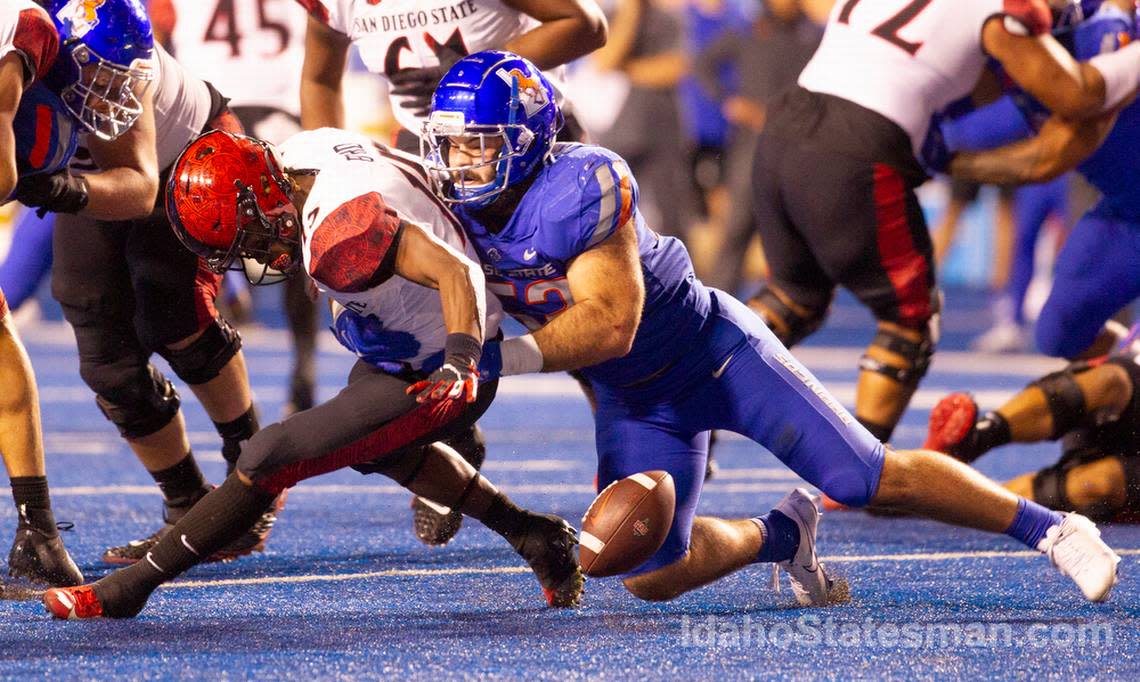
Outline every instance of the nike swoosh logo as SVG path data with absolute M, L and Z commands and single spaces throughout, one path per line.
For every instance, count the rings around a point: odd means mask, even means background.
M 523 256 L 524 260 L 533 260 L 536 256 L 536 250 L 532 248 L 533 249 L 528 249 L 524 251 Z
M 730 354 L 728 358 L 724 362 L 718 369 L 712 372 L 713 378 L 718 379 L 722 376 L 727 367 L 734 357 L 734 354 Z

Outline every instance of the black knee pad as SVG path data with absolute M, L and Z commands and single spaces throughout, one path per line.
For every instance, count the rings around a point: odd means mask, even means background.
M 859 370 L 875 372 L 905 386 L 916 387 L 928 371 L 935 348 L 935 336 L 928 332 L 924 334 L 922 340 L 915 342 L 891 331 L 880 329 L 876 334 L 871 345 L 903 357 L 908 367 L 902 368 L 884 363 L 866 354 L 861 357 L 859 363 Z
M 1066 466 L 1065 462 L 1061 461 L 1049 467 L 1039 470 L 1033 479 L 1033 497 L 1036 502 L 1050 509 L 1066 512 L 1073 511 L 1073 505 L 1067 496 L 1065 484 L 1070 467 Z
M 225 319 L 218 317 L 190 345 L 178 350 L 163 347 L 159 352 L 170 364 L 175 373 L 188 384 L 195 385 L 204 384 L 217 377 L 223 368 L 241 350 L 241 336 Z
M 1088 366 L 1072 365 L 1062 370 L 1046 375 L 1029 384 L 1030 387 L 1037 387 L 1044 393 L 1053 421 L 1053 429 L 1050 439 L 1055 440 L 1077 427 L 1084 424 L 1088 412 L 1083 392 L 1074 377 L 1078 373 L 1085 370 Z
M 809 316 L 802 316 L 785 303 L 773 290 L 766 286 L 747 302 L 752 307 L 760 307 L 776 318 L 779 322 L 765 319 L 766 324 L 786 347 L 790 348 L 817 330 L 823 323 L 828 315 L 830 302 L 819 308 L 811 308 Z M 777 329 L 780 325 L 785 329 Z
M 167 425 L 177 415 L 180 405 L 180 398 L 175 388 L 158 369 L 148 364 L 143 371 L 117 375 L 116 371 L 110 366 L 87 368 L 84 377 L 95 391 L 97 405 L 109 421 L 114 423 L 124 438 L 140 438 L 153 434 Z

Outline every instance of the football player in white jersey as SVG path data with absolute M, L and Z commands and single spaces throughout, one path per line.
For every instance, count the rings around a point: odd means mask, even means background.
M 76 585 L 84 579 L 64 547 L 58 533 L 49 497 L 35 376 L 11 317 L 3 292 L 0 288 L 0 393 L 0 453 L 9 477 L 18 517 L 17 531 L 8 560 L 8 575 L 32 583 L 58 585 Z M 59 37 L 47 13 L 29 0 L 14 0 L 0 5 L 0 204 L 5 203 L 17 184 L 20 165 L 18 161 L 17 116 L 26 90 L 42 79 L 57 56 Z
M 878 323 L 876 335 L 861 360 L 855 414 L 878 439 L 887 441 L 930 363 L 938 337 L 939 294 L 936 283 L 930 236 L 914 189 L 927 178 L 919 159 L 933 113 L 952 108 L 972 95 L 975 101 L 995 97 L 1000 90 L 985 64 L 994 58 L 1015 82 L 1057 114 L 1070 118 L 1092 118 L 1118 105 L 1140 83 L 1140 44 L 1079 64 L 1048 34 L 1053 18 L 1047 0 L 840 0 L 832 10 L 822 42 L 794 88 L 772 103 L 756 154 L 753 178 L 757 221 L 771 270 L 768 286 L 749 302 L 788 347 L 815 331 L 825 318 L 836 286 L 845 286 L 873 311 Z M 1066 11 L 1071 9 L 1070 0 L 1048 0 Z
M 419 134 L 430 110 L 432 93 L 444 73 L 459 59 L 471 53 L 489 49 L 506 49 L 524 56 L 543 69 L 554 69 L 604 45 L 608 27 L 603 13 L 593 0 L 386 0 L 380 4 L 372 0 L 298 0 L 310 13 L 301 86 L 301 116 L 305 129 L 344 126 L 341 86 L 349 45 L 356 47 L 367 69 L 388 79 L 391 108 L 400 127 L 393 146 L 411 153 L 419 153 Z
M 300 130 L 300 110 L 299 89 L 306 21 L 305 11 L 293 0 L 149 0 L 150 10 L 158 41 L 170 46 L 180 62 L 195 75 L 208 81 L 229 98 L 229 107 L 249 134 L 277 145 Z M 284 307 L 294 343 L 294 362 L 285 414 L 313 407 L 314 402 L 317 317 L 316 302 L 308 297 L 306 277 L 289 278 L 283 289 Z
M 82 0 L 40 0 L 61 35 L 60 55 L 44 79 L 86 127 L 70 169 L 20 178 L 14 196 L 24 204 L 57 213 L 53 239 L 53 295 L 60 303 L 77 339 L 81 377 L 95 393 L 97 404 L 139 458 L 164 493 L 164 524 L 149 538 L 108 549 L 103 558 L 112 564 L 138 561 L 174 520 L 210 489 L 194 460 L 175 388 L 148 359 L 157 351 L 190 387 L 216 425 L 228 462 L 236 461 L 240 443 L 258 429 L 239 336 L 214 309 L 219 277 L 201 268 L 198 259 L 179 245 L 159 202 L 160 176 L 189 140 L 207 128 L 241 128 L 214 87 L 190 75 L 153 40 L 149 19 L 138 0 L 93 5 Z M 240 555 L 259 548 L 275 520 L 271 510 L 242 542 L 229 549 L 228 556 Z M 110 14 L 120 5 L 131 9 L 128 16 Z M 113 69 L 113 63 L 130 64 L 130 69 Z M 90 71 L 93 85 L 79 77 Z
M 435 441 L 471 425 L 492 401 L 497 382 L 479 384 L 477 367 L 486 335 L 496 335 L 502 309 L 486 296 L 484 275 L 456 220 L 432 194 L 426 173 L 415 160 L 379 146 L 362 136 L 333 128 L 299 133 L 276 149 L 261 141 L 216 130 L 192 141 L 174 168 L 167 191 L 171 219 L 185 243 L 216 269 L 228 268 L 241 256 L 286 274 L 301 267 L 339 304 L 373 321 L 371 330 L 404 347 L 400 362 L 378 368 L 360 359 L 349 374 L 347 386 L 332 400 L 262 430 L 245 444 L 234 475 L 195 505 L 141 561 L 88 586 L 50 590 L 43 599 L 50 612 L 58 618 L 131 617 L 141 611 L 152 591 L 235 539 L 273 497 L 301 480 L 348 466 L 388 476 L 410 490 L 468 514 L 503 536 L 531 566 L 551 606 L 576 606 L 584 583 L 573 548 L 574 532 L 561 518 L 520 510 L 457 453 Z M 442 351 L 442 365 L 428 373 L 423 362 Z

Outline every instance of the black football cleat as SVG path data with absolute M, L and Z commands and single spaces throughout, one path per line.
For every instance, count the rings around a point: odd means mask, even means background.
M 585 580 L 575 552 L 575 547 L 578 543 L 575 531 L 566 521 L 555 515 L 527 512 L 528 520 L 526 529 L 518 540 L 511 543 L 515 549 L 529 564 L 541 586 L 548 605 L 554 607 L 574 607 L 579 605 L 584 588 Z
M 441 546 L 453 539 L 460 529 L 463 519 L 461 512 L 416 496 L 412 500 L 411 507 L 413 511 L 413 527 L 416 537 L 429 546 Z M 485 440 L 481 429 L 475 424 L 471 429 L 445 442 L 452 448 L 479 472 L 486 456 Z
M 59 535 L 50 536 L 31 526 L 22 525 L 18 527 L 8 560 L 8 570 L 11 577 L 34 584 L 58 587 L 67 587 L 79 585 L 83 582 L 82 574 L 68 553 Z
M 282 492 L 252 527 L 228 545 L 210 556 L 206 562 L 228 562 L 253 553 L 264 551 L 267 540 L 275 524 L 278 514 L 284 507 L 288 492 Z M 143 559 L 163 538 L 185 511 L 183 510 L 173 518 L 168 512 L 165 524 L 149 536 L 139 540 L 133 540 L 124 545 L 108 548 L 101 559 L 105 563 L 123 565 L 133 564 Z

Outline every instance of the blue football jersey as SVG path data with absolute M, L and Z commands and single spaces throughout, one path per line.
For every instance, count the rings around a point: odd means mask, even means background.
M 1135 153 L 1140 144 L 1140 99 L 1126 107 L 1120 114 L 1113 128 L 1099 149 L 1077 168 L 1104 196 L 1104 207 L 1123 218 L 1140 219 L 1140 184 L 1135 179 L 1140 176 L 1140 157 Z M 1067 45 L 1078 60 L 1085 61 L 1100 53 L 1114 50 L 1137 37 L 1135 16 L 1106 3 L 1090 18 L 1076 26 Z
M 505 311 L 533 330 L 541 327 L 573 304 L 566 274 L 569 263 L 580 254 L 596 246 L 631 220 L 636 230 L 646 293 L 641 322 L 630 354 L 583 370 L 589 379 L 615 388 L 643 383 L 678 365 L 705 324 L 710 304 L 708 290 L 696 279 L 688 252 L 678 239 L 660 236 L 648 228 L 638 209 L 638 187 L 624 160 L 602 147 L 578 144 L 558 144 L 553 151 L 554 160 L 542 168 L 503 229 L 494 234 L 481 223 L 476 212 L 459 205 L 456 210 L 478 253 L 486 275 L 488 289 L 498 297 Z

